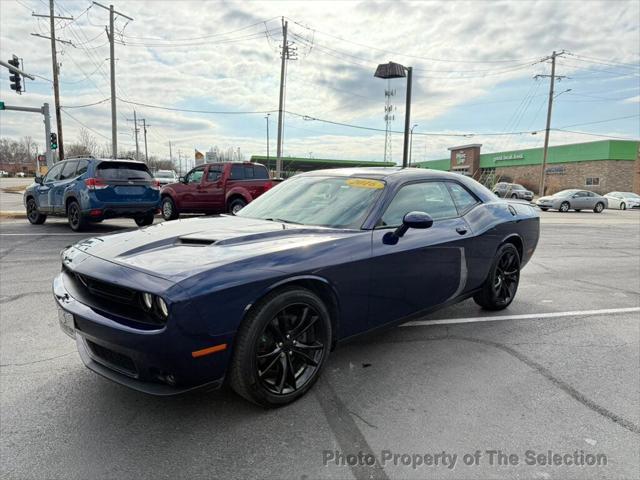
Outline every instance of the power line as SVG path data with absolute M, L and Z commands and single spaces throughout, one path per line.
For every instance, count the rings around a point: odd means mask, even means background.
M 104 99 L 93 103 L 82 105 L 65 105 L 60 107 L 63 108 L 67 108 L 65 109 L 74 108 L 83 108 L 97 105 L 110 101 L 110 98 L 106 98 Z
M 558 128 L 568 128 L 576 126 L 580 126 L 596 124 L 626 119 L 640 117 L 640 114 L 633 114 L 635 115 L 630 115 L 626 116 L 607 119 L 601 120 L 582 123 L 567 125 Z
M 233 115 L 248 114 L 260 114 L 273 113 L 278 111 L 277 109 L 273 110 L 249 111 L 223 111 L 201 110 L 178 108 L 155 105 L 139 102 L 128 100 L 118 97 L 116 98 L 123 103 L 145 107 L 159 109 L 163 110 L 193 113 L 216 114 L 229 114 Z
M 628 138 L 608 135 L 597 134 L 580 131 L 575 131 L 558 128 L 552 128 L 551 130 L 570 133 L 585 135 L 589 136 L 609 138 L 614 139 L 632 141 L 636 141 L 637 139 Z

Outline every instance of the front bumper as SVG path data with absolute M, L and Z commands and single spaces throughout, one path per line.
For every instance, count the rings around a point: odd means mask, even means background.
M 117 316 L 83 304 L 71 296 L 72 291 L 65 284 L 65 272 L 54 278 L 53 292 L 59 310 L 60 326 L 65 333 L 75 338 L 80 357 L 87 368 L 112 381 L 144 393 L 163 396 L 179 394 L 199 388 L 217 388 L 222 384 L 230 354 L 230 348 L 211 355 L 194 358 L 192 352 L 214 345 L 225 343 L 231 346 L 231 336 L 227 334 L 216 336 L 199 333 L 191 333 L 185 329 L 169 325 L 159 328 L 135 328 L 119 321 Z

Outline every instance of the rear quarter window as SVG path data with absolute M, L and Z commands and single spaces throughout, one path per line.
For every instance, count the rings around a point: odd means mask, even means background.
M 269 174 L 267 169 L 265 166 L 257 164 L 258 165 L 254 165 L 254 178 L 259 179 L 269 179 Z
M 152 176 L 145 164 L 132 163 L 128 162 L 102 162 L 97 166 L 96 173 L 96 177 L 114 180 L 151 180 Z
M 241 180 L 245 178 L 244 175 L 244 169 L 243 165 L 232 165 L 231 170 L 230 179 L 235 180 Z

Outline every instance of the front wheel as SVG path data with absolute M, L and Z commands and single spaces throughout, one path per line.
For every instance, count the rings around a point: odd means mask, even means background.
M 176 207 L 175 203 L 171 197 L 167 196 L 162 199 L 161 209 L 163 218 L 166 221 L 177 219 L 179 215 L 179 213 Z
M 155 214 L 151 213 L 143 216 L 137 217 L 134 219 L 137 226 L 141 227 L 146 226 L 153 224 L 154 219 L 154 215 Z
M 518 195 L 514 193 L 514 194 L 511 195 L 512 200 L 513 199 L 517 199 L 518 197 Z
M 30 198 L 27 202 L 26 206 L 27 216 L 30 223 L 37 225 L 42 224 L 46 221 L 47 215 L 41 214 L 38 210 L 37 205 L 34 199 Z
M 550 209 L 547 207 L 541 207 L 539 208 L 543 211 L 547 211 Z
M 229 203 L 228 212 L 234 215 L 235 215 L 248 203 L 243 199 L 237 198 L 233 200 Z
M 562 203 L 559 208 L 559 211 L 565 213 L 570 209 L 570 205 L 569 202 L 565 202 L 567 201 L 563 202 Z
M 265 407 L 276 407 L 291 403 L 306 393 L 318 378 L 328 356 L 331 343 L 332 331 L 329 313 L 323 302 L 313 293 L 305 289 L 294 287 L 272 293 L 254 307 L 241 324 L 235 341 L 234 350 L 229 373 L 230 383 L 235 392 L 250 401 Z
M 481 291 L 475 294 L 473 298 L 476 303 L 483 308 L 489 310 L 501 310 L 507 307 L 513 301 L 519 284 L 520 262 L 520 257 L 518 251 L 514 245 L 510 243 L 506 243 L 501 246 L 497 252 L 489 274 L 482 287 Z
M 86 225 L 86 221 L 83 216 L 79 205 L 76 201 L 72 201 L 69 205 L 67 209 L 67 213 L 68 221 L 70 228 L 74 231 L 78 232 L 83 230 Z
M 598 202 L 595 206 L 593 210 L 596 213 L 601 213 L 604 209 L 604 205 L 602 202 Z

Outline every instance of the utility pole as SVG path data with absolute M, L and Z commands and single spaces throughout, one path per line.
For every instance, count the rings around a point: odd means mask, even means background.
M 147 140 L 147 128 L 146 119 L 143 118 L 142 120 L 143 124 L 144 141 L 145 147 L 145 163 L 149 164 L 148 163 L 148 159 Z
M 73 17 L 56 16 L 54 13 L 54 0 L 49 0 L 49 15 L 44 15 L 32 13 L 32 16 L 38 17 L 49 18 L 50 24 L 50 32 L 51 52 L 53 76 L 54 98 L 54 104 L 56 120 L 58 143 L 58 150 L 59 160 L 61 161 L 65 159 L 64 150 L 63 133 L 61 116 L 59 86 L 59 66 L 57 60 L 55 22 L 56 19 L 69 20 L 73 21 Z M 41 35 L 34 35 L 43 38 L 48 38 Z M 60 41 L 63 43 L 68 43 L 72 45 L 71 42 Z
M 539 189 L 539 195 L 544 196 L 545 187 L 546 167 L 548 155 L 548 149 L 550 129 L 552 111 L 554 95 L 554 85 L 556 77 L 560 80 L 565 77 L 555 75 L 556 58 L 564 54 L 564 49 L 558 53 L 554 51 L 551 56 L 547 57 L 545 60 L 551 59 L 551 75 L 537 75 L 533 78 L 550 77 L 550 85 L 545 133 L 542 166 Z
M 269 142 L 270 144 L 269 137 L 269 123 L 270 113 L 268 113 L 265 117 L 266 123 L 266 127 L 267 145 L 266 143 L 267 151 L 267 167 L 268 165 L 270 156 L 269 153 Z
M 134 120 L 133 118 L 134 126 L 135 145 L 136 147 L 136 160 L 139 160 L 139 148 L 138 135 L 139 131 L 137 118 L 136 115 L 136 111 L 134 108 Z M 132 121 L 131 119 L 127 119 L 127 121 Z
M 117 135 L 116 98 L 115 75 L 115 52 L 114 17 L 116 15 L 121 16 L 131 21 L 134 19 L 115 10 L 113 4 L 108 7 L 94 1 L 93 4 L 109 11 L 109 29 L 105 27 L 110 44 L 110 55 L 111 105 L 112 127 L 112 157 L 117 159 Z
M 169 141 L 169 159 L 172 165 L 173 165 L 172 150 L 172 144 L 170 140 Z
M 296 60 L 296 47 L 292 48 L 293 42 L 289 43 L 287 40 L 288 28 L 288 21 L 285 21 L 282 17 L 283 39 L 281 57 L 281 74 L 280 81 L 279 104 L 278 124 L 277 145 L 276 174 L 277 179 L 281 176 L 282 166 L 282 151 L 283 129 L 284 104 L 286 77 L 286 62 L 289 60 Z

